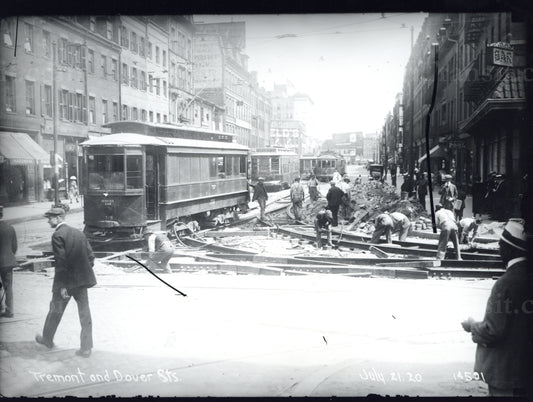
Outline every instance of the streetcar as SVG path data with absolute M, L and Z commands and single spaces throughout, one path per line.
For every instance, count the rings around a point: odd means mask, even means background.
M 314 174 L 317 163 L 317 157 L 314 155 L 303 155 L 300 159 L 300 170 L 301 178 L 305 180 L 309 179 L 311 174 Z
M 263 177 L 265 181 L 265 188 L 269 191 L 278 191 L 284 189 L 288 189 L 293 180 L 300 175 L 299 164 L 299 157 L 295 152 L 281 148 L 266 147 L 268 148 L 260 148 L 251 153 L 251 180 L 256 182 L 259 177 Z
M 346 162 L 344 158 L 339 154 L 333 151 L 325 151 L 316 156 L 316 163 L 314 172 L 318 180 L 323 181 L 329 181 L 332 179 L 334 171 L 337 170 L 342 177 L 346 172 L 345 168 Z
M 129 248 L 141 241 L 146 230 L 161 230 L 173 233 L 186 229 L 188 222 L 197 221 L 201 226 L 212 224 L 241 210 L 246 211 L 248 199 L 247 162 L 250 148 L 232 142 L 233 136 L 227 133 L 220 133 L 183 127 L 176 128 L 133 122 L 121 122 L 112 125 L 112 130 L 117 133 L 94 138 L 82 143 L 83 155 L 82 169 L 83 179 L 85 234 L 96 249 L 105 249 L 111 243 L 114 250 Z M 146 135 L 146 133 L 160 134 L 162 130 L 173 136 Z M 125 129 L 138 132 L 121 132 Z

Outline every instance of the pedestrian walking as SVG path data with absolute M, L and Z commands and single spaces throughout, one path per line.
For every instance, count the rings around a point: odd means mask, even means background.
M 305 195 L 304 188 L 300 182 L 300 178 L 296 177 L 290 189 L 290 197 L 292 202 L 294 215 L 296 221 L 300 221 L 302 218 L 302 206 Z
M 259 205 L 260 209 L 260 219 L 265 221 L 266 202 L 268 199 L 268 194 L 264 186 L 264 178 L 259 176 L 257 184 L 253 185 L 252 183 L 248 183 L 254 188 L 254 192 L 253 196 L 252 201 L 257 201 Z
M 440 197 L 440 203 L 443 208 L 453 211 L 454 207 L 454 202 L 458 196 L 458 191 L 456 186 L 451 182 L 452 176 L 447 173 L 444 177 L 444 183 L 439 191 Z
M 479 226 L 482 220 L 466 217 L 459 221 L 458 228 L 458 232 L 459 242 L 462 244 L 468 244 L 472 242 L 477 235 Z
M 76 177 L 71 175 L 69 183 L 69 196 L 70 204 L 72 204 L 74 198 L 78 203 L 79 201 L 79 190 Z
M 314 221 L 314 225 L 316 234 L 317 246 L 318 248 L 322 248 L 322 233 L 326 233 L 327 237 L 327 245 L 331 247 L 333 246 L 331 241 L 332 233 L 333 216 L 331 211 L 323 207 L 317 214 Z
M 330 183 L 330 188 L 326 196 L 327 202 L 328 202 L 327 207 L 332 213 L 332 217 L 333 221 L 332 226 L 334 227 L 338 226 L 338 214 L 339 208 L 343 201 L 342 200 L 344 193 L 341 189 L 337 187 L 335 182 L 332 180 Z
M 65 210 L 61 208 L 53 208 L 45 213 L 51 227 L 55 230 L 52 236 L 52 245 L 55 262 L 55 274 L 52 289 L 52 297 L 48 314 L 45 321 L 42 334 L 35 337 L 36 342 L 50 348 L 54 346 L 53 339 L 65 309 L 72 296 L 77 304 L 81 330 L 80 340 L 81 346 L 76 355 L 89 358 L 93 347 L 92 328 L 92 322 L 88 296 L 88 289 L 96 284 L 96 278 L 93 270 L 94 256 L 92 249 L 85 235 L 79 230 L 68 226 L 65 222 Z
M 417 184 L 418 198 L 423 210 L 426 210 L 426 201 L 425 199 L 427 195 L 428 189 L 428 176 L 427 172 L 423 172 L 422 177 L 419 179 Z
M 472 341 L 477 344 L 475 359 L 474 372 L 483 373 L 484 378 L 488 385 L 489 395 L 494 397 L 501 396 L 509 397 L 516 396 L 525 396 L 528 377 L 530 373 L 528 347 L 530 341 L 530 321 L 531 309 L 527 308 L 531 301 L 529 297 L 529 286 L 527 260 L 527 238 L 522 220 L 509 220 L 499 240 L 500 254 L 503 261 L 506 265 L 506 272 L 495 282 L 487 302 L 485 314 L 483 320 L 479 322 L 470 317 L 461 323 L 464 330 L 471 333 Z
M 370 243 L 378 244 L 381 237 L 385 233 L 387 243 L 392 243 L 392 233 L 399 232 L 399 241 L 406 241 L 407 236 L 410 225 L 409 219 L 403 214 L 399 212 L 394 212 L 390 213 L 386 212 L 375 217 L 375 229 Z
M 457 198 L 454 202 L 453 204 L 454 212 L 457 221 L 459 221 L 464 218 L 463 217 L 463 213 L 466 205 L 466 192 L 464 186 L 458 186 L 458 193 Z
M 414 190 L 414 183 L 412 177 L 412 176 L 407 173 L 405 173 L 403 177 L 404 177 L 404 181 L 401 186 L 400 191 L 401 189 L 401 199 L 403 200 L 407 200 L 411 195 Z
M 148 258 L 146 262 L 148 268 L 168 273 L 172 273 L 172 271 L 169 262 L 173 255 L 175 249 L 172 243 L 168 238 L 166 232 L 162 231 L 157 231 L 157 232 L 148 230 L 144 234 L 146 241 L 146 249 L 148 252 Z
M 437 204 L 435 210 L 435 219 L 436 225 L 440 230 L 440 232 L 438 244 L 437 259 L 441 260 L 445 258 L 448 243 L 450 239 L 454 246 L 457 260 L 461 260 L 458 238 L 458 227 L 454 215 L 452 211 L 443 207 L 441 204 Z
M 318 184 L 319 184 L 315 174 L 311 174 L 308 183 L 308 188 L 310 199 L 313 202 L 318 200 L 318 194 L 319 196 L 318 188 Z
M 390 173 L 392 186 L 396 187 L 397 181 L 397 165 L 393 163 L 390 166 Z
M 13 268 L 18 265 L 15 256 L 17 249 L 17 237 L 13 226 L 3 221 L 3 206 L 0 206 L 0 275 L 2 283 L 3 293 L 2 298 L 5 298 L 5 310 L 0 315 L 0 317 L 10 318 L 14 316 L 13 293 Z

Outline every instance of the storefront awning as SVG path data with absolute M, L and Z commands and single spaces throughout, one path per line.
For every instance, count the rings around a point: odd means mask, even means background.
M 431 149 L 430 150 L 430 157 L 444 157 L 445 155 L 444 151 L 440 145 L 437 145 Z M 426 158 L 427 157 L 427 153 L 424 153 L 424 155 L 418 159 L 418 163 L 419 163 L 423 162 Z
M 27 164 L 31 164 L 35 162 L 49 163 L 49 154 L 26 133 L 0 132 L 0 154 L 12 164 L 16 165 Z

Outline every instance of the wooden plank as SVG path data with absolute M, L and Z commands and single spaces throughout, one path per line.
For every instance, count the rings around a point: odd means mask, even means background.
M 386 259 L 390 257 L 389 254 L 374 246 L 371 246 L 369 249 L 370 252 L 382 259 Z
M 264 230 L 250 231 L 210 231 L 204 233 L 204 237 L 216 238 L 229 237 L 245 237 L 243 236 L 249 237 L 258 236 L 271 237 L 271 230 L 268 228 Z

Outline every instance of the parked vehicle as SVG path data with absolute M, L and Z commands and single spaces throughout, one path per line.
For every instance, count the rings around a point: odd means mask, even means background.
M 298 155 L 294 152 L 280 148 L 267 147 L 258 149 L 251 153 L 251 180 L 256 182 L 259 177 L 265 178 L 264 184 L 267 191 L 277 191 L 289 188 L 294 178 L 300 175 L 299 159 Z

